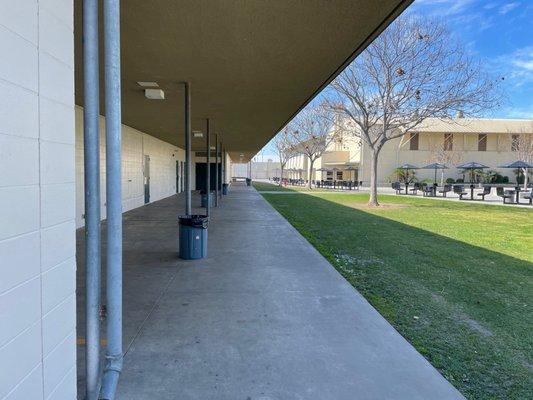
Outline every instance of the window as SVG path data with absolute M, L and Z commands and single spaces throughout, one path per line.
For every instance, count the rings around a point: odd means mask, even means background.
M 513 134 L 511 138 L 512 138 L 511 143 L 511 151 L 519 151 L 520 149 L 520 135 L 516 134 Z
M 333 180 L 333 172 L 331 171 L 327 171 L 326 176 L 326 178 L 328 181 Z
M 419 134 L 417 133 L 411 133 L 410 136 L 410 142 L 409 140 L 410 146 L 410 150 L 419 150 Z
M 478 137 L 478 151 L 486 151 L 487 149 L 487 134 L 479 134 Z
M 335 179 L 340 180 L 344 179 L 343 178 L 343 172 L 341 171 L 337 171 L 337 178 Z
M 451 133 L 446 133 L 444 134 L 444 138 L 443 149 L 446 151 L 452 151 L 453 149 L 453 134 Z

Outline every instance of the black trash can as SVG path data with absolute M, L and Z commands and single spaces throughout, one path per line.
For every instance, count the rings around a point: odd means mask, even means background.
M 183 215 L 178 217 L 179 221 L 179 257 L 186 260 L 200 259 L 207 256 L 207 240 L 208 224 L 209 218 L 205 215 Z
M 247 186 L 251 186 L 251 180 L 252 182 L 251 178 L 246 178 L 246 184 Z
M 201 195 L 201 207 L 205 208 L 207 205 L 207 200 L 208 196 L 206 192 L 202 190 Z M 211 193 L 209 197 L 209 206 L 212 207 L 213 207 L 214 203 L 215 193 L 214 191 L 211 191 Z
M 227 195 L 228 193 L 228 189 L 229 185 L 227 183 L 223 183 L 222 186 L 222 193 L 223 195 Z

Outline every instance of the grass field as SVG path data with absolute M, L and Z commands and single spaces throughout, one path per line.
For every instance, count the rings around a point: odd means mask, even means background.
M 358 289 L 387 320 L 454 385 L 469 399 L 533 399 L 533 210 L 500 206 L 494 206 L 389 195 L 379 196 L 383 206 L 377 209 L 366 207 L 367 194 L 293 194 L 263 193 L 264 197 L 324 255 L 351 284 Z M 254 187 L 261 191 L 290 190 L 255 182 Z

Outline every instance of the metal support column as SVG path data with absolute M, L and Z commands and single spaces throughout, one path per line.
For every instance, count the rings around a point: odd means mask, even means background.
M 228 184 L 229 183 L 227 179 L 227 152 L 225 147 L 224 152 L 224 169 L 225 173 L 224 178 L 224 183 Z
M 223 149 L 222 151 L 223 145 L 221 140 L 219 147 L 220 159 L 221 177 L 221 185 L 223 184 L 225 179 L 224 177 L 225 173 L 223 161 Z M 222 200 L 222 190 L 220 190 L 219 192 L 219 196 Z
M 86 375 L 86 400 L 97 400 L 100 387 L 100 322 L 99 318 L 101 281 L 101 245 L 100 222 L 100 185 L 99 136 L 99 72 L 98 49 L 98 0 L 83 0 L 83 54 L 84 76 L 84 179 L 85 201 L 85 275 L 86 285 L 86 344 L 85 353 Z
M 191 109 L 190 86 L 191 85 L 187 82 L 184 83 L 185 95 L 185 215 L 192 215 L 191 202 Z
M 121 81 L 120 58 L 120 0 L 104 0 L 103 7 L 104 17 L 105 91 L 106 125 L 106 190 L 107 212 L 107 285 L 106 289 L 107 299 L 107 341 L 106 362 L 100 395 L 100 399 L 114 399 L 123 361 L 122 344 L 122 214 L 121 149 Z
M 224 147 L 222 151 L 222 165 L 223 171 L 222 180 L 223 184 L 227 184 L 227 173 L 226 166 L 226 148 Z
M 219 156 L 218 158 L 219 151 L 219 147 L 218 134 L 215 134 L 215 147 L 216 145 L 215 154 L 215 207 L 218 207 L 219 198 Z
M 208 217 L 210 210 L 211 193 L 210 180 L 210 150 L 211 152 L 210 145 L 210 122 L 209 117 L 206 121 L 206 192 L 207 196 L 206 209 L 206 214 Z

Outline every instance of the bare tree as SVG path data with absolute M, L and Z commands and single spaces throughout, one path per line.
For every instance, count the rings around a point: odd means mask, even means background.
M 429 145 L 429 149 L 430 153 L 428 159 L 426 160 L 428 164 L 431 163 L 439 163 L 448 166 L 460 163 L 463 158 L 463 151 L 454 149 L 450 150 L 447 150 L 442 142 L 438 143 L 434 141 L 430 141 Z M 440 169 L 440 186 L 444 185 L 444 169 Z
M 522 129 L 520 132 L 509 132 L 509 139 L 511 143 L 511 151 L 515 152 L 517 160 L 525 161 L 530 164 L 533 164 L 533 135 L 529 132 Z M 527 189 L 528 181 L 528 169 L 522 169 L 524 177 L 524 189 Z
M 335 94 L 329 101 L 331 107 L 341 116 L 353 122 L 357 128 L 355 133 L 371 150 L 370 206 L 379 206 L 377 195 L 377 179 L 378 157 L 385 143 L 401 136 L 414 129 L 429 117 L 450 118 L 458 112 L 468 115 L 475 115 L 498 104 L 498 81 L 484 73 L 481 63 L 471 59 L 462 47 L 439 21 L 406 16 L 399 18 L 392 24 L 351 64 L 331 83 Z
M 279 185 L 282 186 L 283 177 L 283 173 L 286 165 L 290 158 L 291 158 L 296 154 L 294 145 L 291 134 L 289 133 L 289 129 L 290 128 L 286 127 L 276 135 L 273 140 L 272 143 L 277 154 L 279 159 L 280 165 L 280 176 Z
M 315 161 L 322 156 L 332 142 L 335 141 L 338 135 L 334 129 L 333 120 L 335 116 L 332 109 L 323 104 L 313 107 L 307 107 L 291 122 L 289 130 L 295 144 L 295 151 L 305 156 L 309 159 L 308 188 L 312 188 L 311 184 L 313 168 Z

